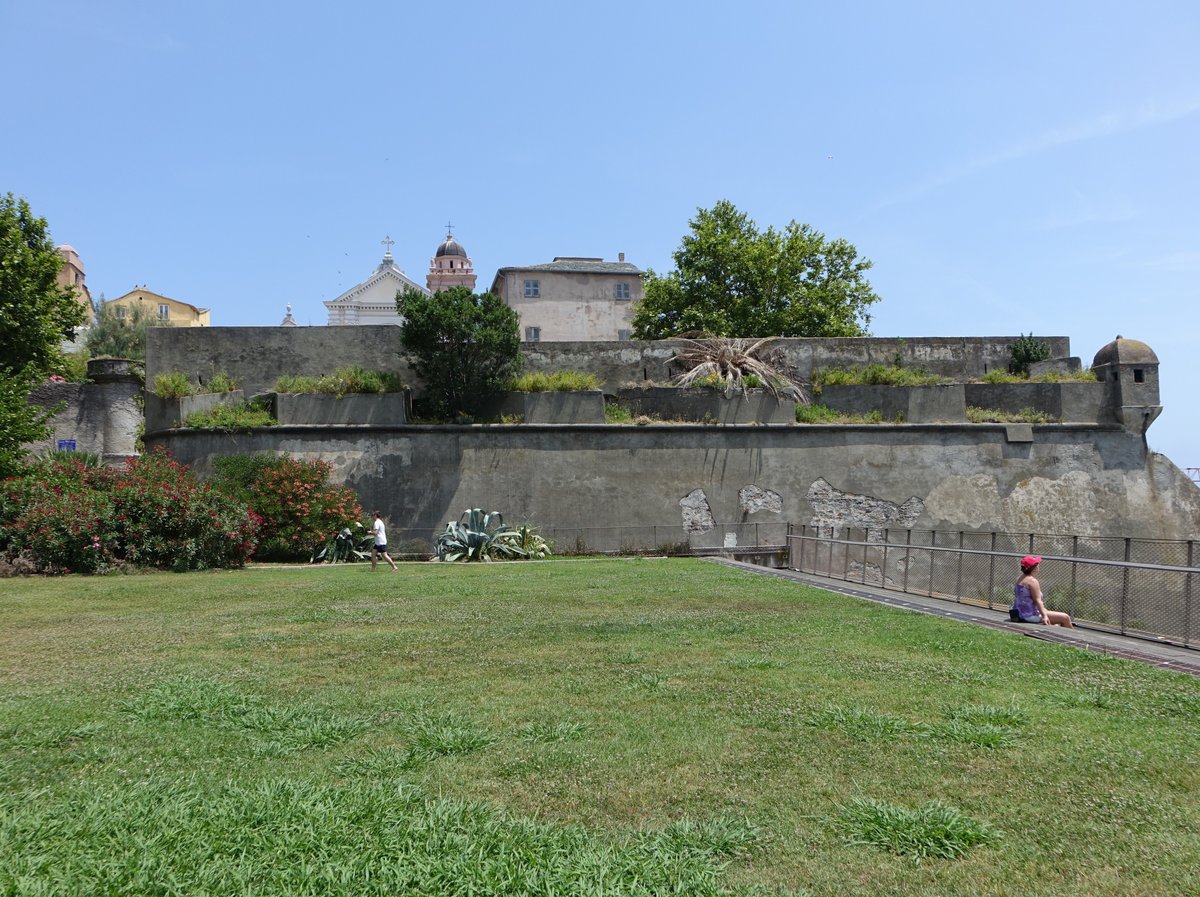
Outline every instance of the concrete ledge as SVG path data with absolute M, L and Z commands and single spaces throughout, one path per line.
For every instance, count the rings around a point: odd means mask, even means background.
M 388 393 L 357 393 L 340 396 L 323 394 L 268 393 L 263 395 L 279 424 L 342 425 L 365 424 L 401 424 L 407 422 L 408 392 Z
M 727 424 L 795 424 L 795 402 L 790 400 L 778 400 L 766 390 L 751 390 L 747 393 L 735 392 L 730 398 L 718 391 L 707 389 L 681 389 L 666 387 L 653 387 L 645 389 L 623 389 L 617 392 L 618 399 L 635 415 L 655 416 L 665 420 L 678 420 Z
M 1020 383 L 977 383 L 965 384 L 967 405 L 1017 414 L 1027 409 L 1041 412 L 1059 421 L 1087 423 L 1103 423 L 1115 420 L 1112 410 L 1105 407 L 1106 385 L 1100 382 L 1068 381 L 1053 383 L 1030 382 Z
M 194 413 L 208 411 L 220 405 L 239 404 L 245 400 L 243 390 L 234 390 L 226 393 L 212 393 L 168 399 L 161 398 L 151 393 L 146 393 L 144 412 L 146 433 L 182 427 L 185 423 L 188 416 Z
M 966 397 L 963 384 L 920 386 L 865 385 L 832 385 L 823 387 L 819 399 L 822 404 L 841 413 L 867 415 L 877 411 L 887 421 L 900 421 L 910 423 L 929 423 L 940 422 L 957 423 L 966 421 Z
M 538 424 L 603 424 L 605 420 L 603 393 L 599 390 L 580 391 L 510 392 L 503 394 L 487 407 L 484 417 L 520 416 L 525 423 Z

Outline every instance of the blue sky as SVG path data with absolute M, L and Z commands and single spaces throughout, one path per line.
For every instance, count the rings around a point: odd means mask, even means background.
M 764 227 L 795 219 L 849 240 L 875 264 L 869 278 L 880 296 L 870 328 L 878 336 L 1065 335 L 1085 363 L 1117 333 L 1147 342 L 1160 357 L 1165 409 L 1148 441 L 1181 466 L 1200 466 L 1200 387 L 1194 381 L 1200 271 L 1200 61 L 1200 8 L 1194 2 L 936 3 L 434 3 L 184 2 L 0 2 L 0 74 L 5 85 L 0 190 L 21 194 L 84 259 L 91 289 L 112 299 L 137 285 L 210 309 L 216 325 L 276 324 L 290 302 L 300 323 L 325 324 L 322 304 L 370 274 L 390 233 L 399 266 L 420 282 L 448 221 L 473 258 L 483 289 L 500 266 L 545 262 L 557 255 L 599 255 L 665 271 L 695 209 L 728 198 Z

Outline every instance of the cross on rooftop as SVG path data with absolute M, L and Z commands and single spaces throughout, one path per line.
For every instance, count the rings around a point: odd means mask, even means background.
M 385 245 L 385 255 L 391 255 L 391 247 L 396 242 L 390 238 L 390 235 L 385 235 L 385 238 L 381 241 L 381 245 Z
M 451 234 L 452 229 L 452 225 L 449 221 L 446 226 L 447 228 L 447 236 L 449 237 Z

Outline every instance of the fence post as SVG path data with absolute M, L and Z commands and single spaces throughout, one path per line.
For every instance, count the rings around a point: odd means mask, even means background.
M 848 581 L 849 548 L 851 547 L 847 544 L 843 546 L 843 581 Z M 848 526 L 846 529 L 846 539 L 847 543 L 850 541 L 851 531 Z
M 929 562 L 929 583 L 927 593 L 929 597 L 933 597 L 934 591 L 934 573 L 936 552 L 934 551 L 937 541 L 937 530 L 930 530 L 930 537 Z
M 1122 584 L 1122 589 L 1120 601 L 1120 632 L 1124 636 L 1127 626 L 1127 610 L 1130 576 L 1130 568 L 1126 565 L 1123 569 Z M 1124 541 L 1124 561 L 1128 564 L 1131 558 L 1132 538 L 1126 537 Z
M 902 586 L 902 592 L 908 593 L 908 577 L 912 559 L 911 550 L 912 530 L 910 528 L 906 530 L 906 536 L 905 565 Z
M 996 541 L 996 532 L 992 531 L 990 538 L 990 547 L 987 594 L 987 603 L 989 609 L 994 609 L 994 603 L 993 599 L 994 595 L 995 561 Z
M 1191 620 L 1191 609 L 1193 594 L 1193 582 L 1194 574 L 1188 572 L 1185 576 L 1184 634 L 1184 646 L 1190 646 Z M 1187 564 L 1189 568 L 1194 567 L 1194 542 L 1190 539 L 1187 544 Z
M 962 550 L 964 546 L 964 535 L 963 531 L 958 531 L 958 544 L 957 567 L 955 591 L 955 597 L 956 603 L 961 603 L 962 597 L 962 581 L 964 556 Z
M 1077 596 L 1078 543 L 1079 539 L 1078 535 L 1073 535 L 1072 540 L 1072 547 L 1071 582 L 1070 591 L 1071 597 L 1070 614 L 1073 618 L 1076 616 Z
M 861 576 L 861 582 L 865 585 L 867 581 L 866 579 L 868 560 L 868 537 L 867 530 L 864 528 L 863 539 L 863 556 Z
M 887 574 L 887 557 L 890 540 L 890 529 L 886 527 L 883 531 L 884 544 L 881 565 L 881 580 L 880 587 L 886 590 Z

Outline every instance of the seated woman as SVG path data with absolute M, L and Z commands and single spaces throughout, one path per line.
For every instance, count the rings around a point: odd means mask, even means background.
M 1035 574 L 1042 559 L 1037 556 L 1025 556 L 1020 563 L 1022 574 L 1014 585 L 1014 601 L 1009 611 L 1011 621 L 1018 622 L 1062 626 L 1068 628 L 1073 628 L 1072 618 L 1066 613 L 1046 610 L 1040 584 Z

